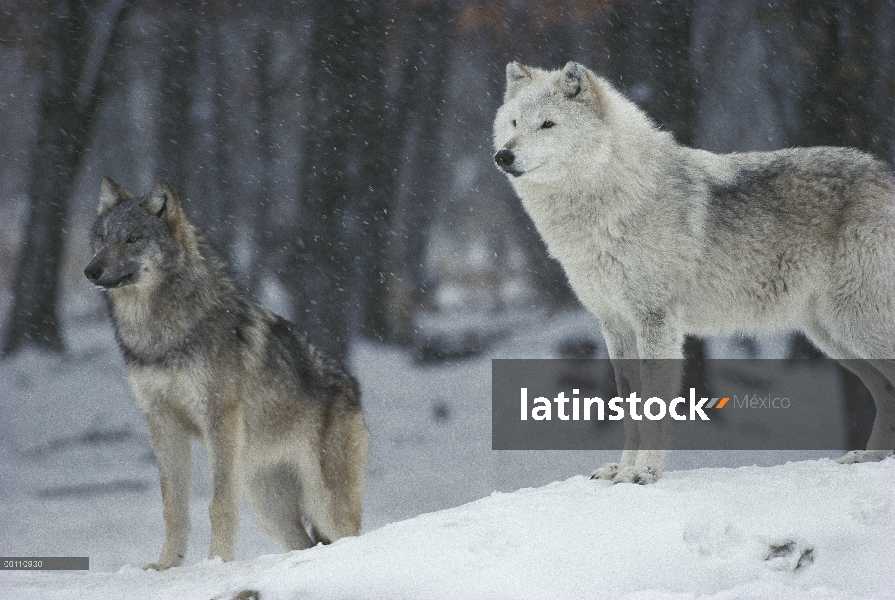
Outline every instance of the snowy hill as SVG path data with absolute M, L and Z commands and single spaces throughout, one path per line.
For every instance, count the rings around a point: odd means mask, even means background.
M 228 598 L 234 590 L 258 589 L 264 598 L 692 598 L 895 598 L 891 568 L 895 561 L 895 460 L 869 465 L 840 466 L 826 459 L 841 452 L 672 452 L 664 478 L 655 486 L 610 485 L 580 477 L 606 461 L 618 459 L 618 452 L 491 451 L 491 358 L 552 357 L 567 340 L 599 339 L 599 326 L 590 314 L 510 315 L 503 321 L 467 319 L 426 326 L 449 339 L 477 338 L 497 340 L 482 354 L 461 360 L 421 361 L 398 349 L 362 342 L 354 344 L 353 369 L 360 381 L 372 442 L 361 537 L 289 555 L 260 531 L 244 506 L 235 563 L 206 562 L 209 539 L 207 460 L 196 445 L 190 546 L 184 567 L 161 573 L 145 573 L 137 567 L 156 559 L 164 536 L 158 476 L 143 418 L 132 398 L 107 318 L 69 319 L 67 355 L 51 356 L 28 352 L 0 362 L 0 556 L 88 556 L 90 572 L 0 572 L 0 598 Z M 825 421 L 843 418 L 835 411 L 824 411 Z
M 2 573 L 3 598 L 87 599 L 92 598 L 229 598 L 245 588 L 257 591 L 263 600 L 295 598 L 739 598 L 895 598 L 895 459 L 881 463 L 845 466 L 827 460 L 799 462 L 773 467 L 748 467 L 671 472 L 655 486 L 611 485 L 582 477 L 507 494 L 497 493 L 476 502 L 394 523 L 356 538 L 344 539 L 330 546 L 230 563 L 209 561 L 156 574 L 128 566 L 115 573 L 53 575 L 47 574 Z

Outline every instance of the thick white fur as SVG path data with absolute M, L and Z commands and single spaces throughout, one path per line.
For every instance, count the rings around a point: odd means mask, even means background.
M 826 353 L 838 359 L 881 359 L 853 368 L 874 395 L 878 413 L 867 451 L 847 454 L 843 462 L 881 460 L 895 448 L 895 372 L 889 359 L 895 358 L 895 181 L 889 168 L 868 155 L 850 149 L 820 148 L 723 155 L 683 147 L 657 128 L 641 110 L 607 83 L 579 64 L 569 63 L 563 70 L 549 72 L 512 63 L 507 68 L 507 92 L 494 123 L 495 156 L 582 303 L 600 319 L 610 358 L 680 359 L 684 334 L 707 335 L 801 329 Z M 626 441 L 621 463 L 598 468 L 593 476 L 620 482 L 652 483 L 660 477 L 670 439 L 667 421 L 625 421 Z M 674 398 L 678 393 L 680 372 L 615 367 L 620 396 L 635 387 L 646 397 Z

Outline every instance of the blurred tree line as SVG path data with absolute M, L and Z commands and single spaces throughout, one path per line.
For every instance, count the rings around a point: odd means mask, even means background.
M 313 343 L 344 359 L 352 334 L 400 344 L 413 344 L 417 314 L 443 306 L 446 280 L 453 277 L 458 290 L 486 291 L 490 309 L 513 305 L 564 306 L 575 302 L 559 266 L 548 258 L 536 231 L 491 159 L 491 122 L 503 95 L 505 63 L 512 60 L 555 69 L 575 59 L 607 77 L 682 143 L 722 152 L 821 144 L 856 146 L 891 162 L 895 159 L 895 0 L 589 0 L 299 0 L 289 1 L 57 0 L 0 0 L 0 224 L 2 228 L 3 354 L 29 344 L 62 351 L 61 315 L 87 257 L 86 231 L 93 214 L 100 175 L 105 172 L 138 194 L 162 176 L 178 188 L 187 213 L 231 263 L 241 284 L 307 329 Z

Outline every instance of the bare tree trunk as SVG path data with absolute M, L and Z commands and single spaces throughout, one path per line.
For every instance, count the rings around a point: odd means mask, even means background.
M 806 145 L 845 145 L 873 152 L 881 158 L 893 159 L 892 150 L 895 145 L 895 112 L 892 108 L 892 99 L 895 88 L 895 45 L 892 30 L 895 25 L 895 10 L 890 3 L 850 2 L 843 1 L 819 3 L 803 0 L 789 5 L 793 21 L 802 23 L 803 34 L 795 42 L 797 52 L 807 77 L 805 93 L 801 97 L 801 108 L 806 118 L 798 143 Z
M 379 24 L 370 35 L 364 68 L 371 93 L 366 103 L 362 105 L 358 134 L 363 140 L 360 179 L 367 184 L 361 191 L 362 197 L 361 213 L 365 231 L 361 271 L 360 326 L 364 335 L 382 342 L 391 340 L 393 331 L 393 320 L 390 313 L 393 272 L 389 251 L 394 233 L 395 216 L 402 145 L 407 136 L 411 101 L 416 78 L 416 61 L 411 59 L 418 53 L 419 37 L 409 34 L 403 67 L 400 71 L 398 90 L 389 97 L 382 65 L 386 59 L 387 14 L 383 10 L 379 16 Z
M 274 180 L 274 164 L 278 157 L 274 147 L 274 123 L 276 118 L 273 104 L 273 100 L 277 90 L 273 82 L 273 44 L 271 28 L 273 24 L 269 15 L 265 12 L 259 18 L 264 24 L 256 37 L 255 59 L 258 81 L 257 114 L 258 133 L 256 141 L 259 160 L 258 179 L 258 194 L 254 217 L 255 231 L 255 243 L 260 252 L 273 255 L 276 244 L 276 235 L 278 215 L 273 214 L 273 202 L 271 196 Z M 266 261 L 259 256 L 259 260 L 249 268 L 247 280 L 249 287 L 253 292 L 258 292 Z
M 28 344 L 54 351 L 64 351 L 57 308 L 57 298 L 68 203 L 93 126 L 99 103 L 108 94 L 104 74 L 108 72 L 128 4 L 125 0 L 115 0 L 106 7 L 107 27 L 96 36 L 90 28 L 90 13 L 87 3 L 79 0 L 60 0 L 53 4 L 47 41 L 37 138 L 29 169 L 28 191 L 30 206 L 24 242 L 14 288 L 14 300 L 2 354 L 7 355 Z
M 672 2 L 652 3 L 622 3 L 615 5 L 610 14 L 610 37 L 612 77 L 621 90 L 633 100 L 664 128 L 672 132 L 677 140 L 684 144 L 692 144 L 696 101 L 689 49 L 691 33 L 692 0 L 676 0 Z
M 418 129 L 418 136 L 412 152 L 412 177 L 410 181 L 410 192 L 396 208 L 395 215 L 401 222 L 395 224 L 390 255 L 392 260 L 393 287 L 388 290 L 392 336 L 400 343 L 407 343 L 412 339 L 414 314 L 430 299 L 429 278 L 424 262 L 431 222 L 437 206 L 438 188 L 445 183 L 441 174 L 445 165 L 440 161 L 439 140 L 439 128 L 443 118 L 442 109 L 445 103 L 445 84 L 450 58 L 450 33 L 452 25 L 452 11 L 448 0 L 438 0 L 433 2 L 418 4 L 415 14 L 415 30 L 413 36 L 416 45 L 408 58 L 407 91 L 411 103 L 407 117 L 412 119 Z
M 360 2 L 317 0 L 314 5 L 314 32 L 310 47 L 310 86 L 313 96 L 309 102 L 301 178 L 301 191 L 298 221 L 295 225 L 295 251 L 290 253 L 290 271 L 295 321 L 305 329 L 311 342 L 335 358 L 344 361 L 347 356 L 351 325 L 352 289 L 355 284 L 353 262 L 356 252 L 354 220 L 357 214 L 356 185 L 352 178 L 357 167 L 351 153 L 354 130 L 366 88 L 360 67 L 366 49 L 360 32 L 374 24 L 378 3 L 372 0 Z
M 157 173 L 171 182 L 183 195 L 188 184 L 188 167 L 192 161 L 193 123 L 191 117 L 193 98 L 192 90 L 196 73 L 196 53 L 198 41 L 197 20 L 192 6 L 174 3 L 166 13 L 166 19 L 162 31 L 161 67 L 162 71 L 161 94 L 157 119 L 159 160 Z

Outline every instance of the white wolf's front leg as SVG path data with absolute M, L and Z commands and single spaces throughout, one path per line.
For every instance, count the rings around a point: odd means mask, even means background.
M 158 561 L 144 566 L 145 570 L 161 570 L 182 565 L 187 550 L 190 528 L 189 508 L 191 489 L 191 451 L 189 433 L 173 419 L 162 415 L 148 414 L 150 438 L 159 469 L 163 504 L 163 515 L 165 523 L 165 540 Z
M 622 453 L 621 460 L 617 463 L 609 463 L 593 471 L 591 475 L 591 479 L 601 479 L 615 482 L 620 472 L 635 465 L 638 456 L 639 436 L 633 421 L 627 418 L 624 420 L 625 436 L 625 447 Z M 616 375 L 616 381 L 620 380 L 618 375 Z M 627 390 L 627 386 L 619 386 L 623 387 Z M 622 395 L 621 390 L 618 395 Z
M 662 311 L 647 311 L 641 323 L 637 337 L 637 347 L 640 385 L 638 389 L 641 395 L 640 419 L 633 421 L 638 436 L 638 450 L 632 466 L 622 468 L 613 480 L 617 482 L 647 484 L 656 482 L 662 476 L 667 452 L 670 447 L 670 420 L 667 414 L 661 420 L 652 420 L 646 417 L 646 402 L 654 396 L 668 402 L 678 395 L 682 374 L 682 355 L 683 335 L 667 324 L 667 317 Z
M 612 481 L 615 483 L 627 483 L 648 484 L 655 483 L 662 475 L 664 468 L 665 459 L 667 452 L 666 450 L 639 450 L 636 457 L 635 464 L 631 466 L 621 468 Z
M 664 315 L 657 313 L 648 313 L 635 336 L 632 329 L 615 322 L 611 327 L 603 327 L 611 358 L 616 351 L 616 358 L 613 362 L 619 396 L 626 399 L 633 391 L 639 392 L 641 401 L 639 419 L 634 419 L 630 411 L 626 411 L 625 424 L 625 447 L 620 464 L 609 464 L 593 472 L 592 478 L 610 480 L 615 483 L 629 483 L 648 484 L 656 482 L 663 472 L 667 450 L 670 446 L 670 422 L 667 417 L 657 421 L 647 419 L 643 413 L 644 402 L 651 397 L 661 398 L 667 402 L 677 395 L 681 379 L 682 335 L 666 325 Z M 631 349 L 631 338 L 636 339 L 636 348 Z
M 639 387 L 639 373 L 637 367 L 637 353 L 635 331 L 621 318 L 606 318 L 601 321 L 603 334 L 614 371 L 618 396 L 623 398 L 628 396 L 633 388 Z M 593 471 L 590 479 L 601 479 L 615 482 L 620 472 L 636 464 L 640 442 L 639 433 L 632 420 L 626 418 L 624 422 L 625 432 L 624 449 L 619 463 L 609 463 Z

